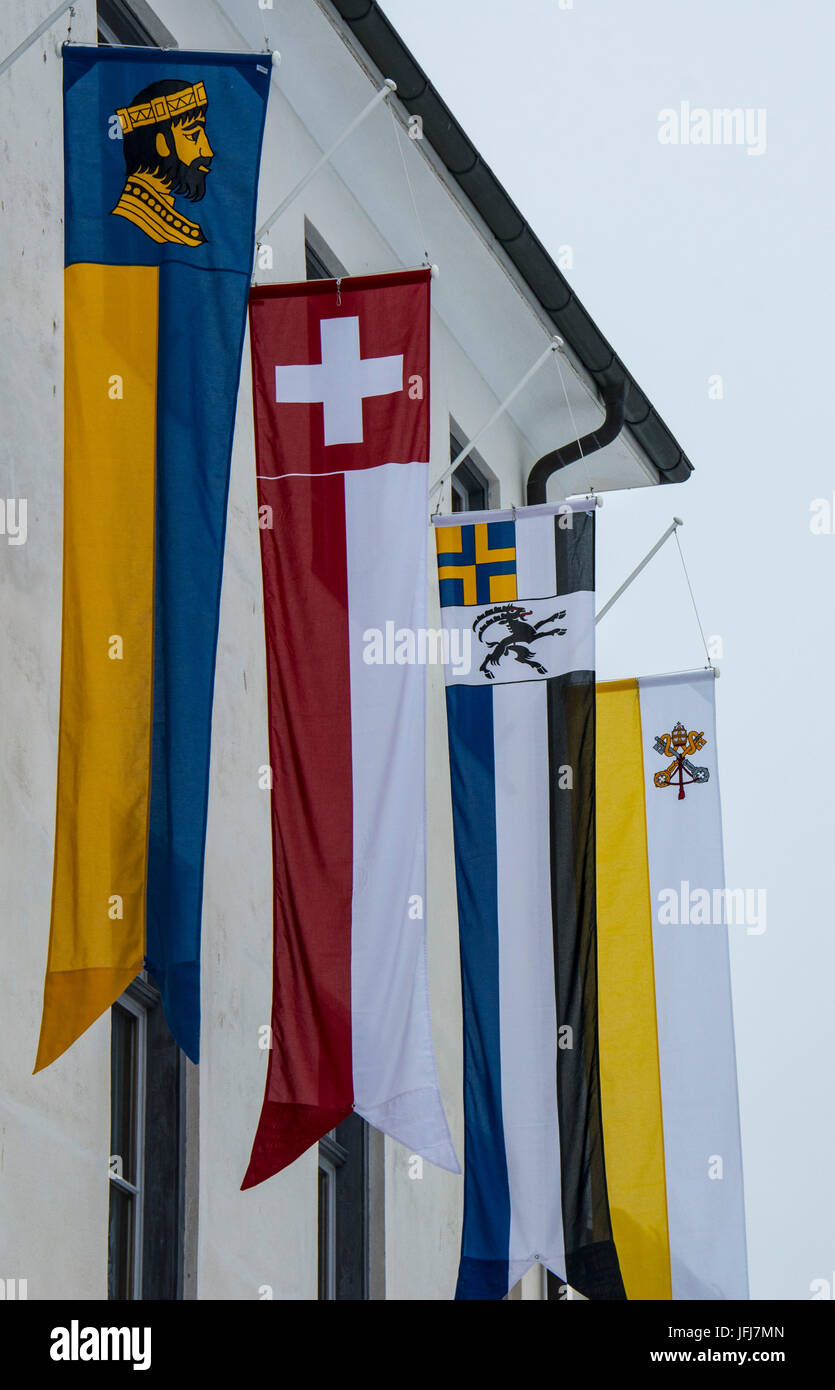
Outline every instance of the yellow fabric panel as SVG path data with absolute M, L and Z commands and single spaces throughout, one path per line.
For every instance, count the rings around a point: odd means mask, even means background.
M 438 554 L 447 553 L 460 555 L 462 547 L 461 526 L 435 527 L 436 539 L 436 549 Z
M 145 901 L 150 771 L 154 589 L 154 525 L 158 269 L 75 264 L 65 271 L 65 398 L 64 541 L 60 727 L 52 911 L 43 1016 L 36 1071 L 53 1061 L 112 1003 L 142 967 L 145 950 Z
M 488 523 L 479 523 L 474 525 L 475 555 L 475 563 L 479 564 L 509 561 L 515 561 L 516 557 L 515 547 L 507 547 L 491 550 L 488 537 Z
M 517 599 L 517 576 L 513 575 L 497 575 L 491 576 L 489 581 L 491 602 L 499 602 Z
M 463 582 L 463 605 L 475 605 L 477 601 L 477 591 L 476 570 L 474 565 L 468 566 L 450 566 L 438 567 L 439 580 L 450 578 L 461 578 Z
M 597 689 L 597 862 L 599 1033 L 602 1110 L 608 1191 L 616 1247 L 628 1299 L 667 1300 L 672 1298 L 656 1013 L 639 692 L 636 680 L 598 684 Z

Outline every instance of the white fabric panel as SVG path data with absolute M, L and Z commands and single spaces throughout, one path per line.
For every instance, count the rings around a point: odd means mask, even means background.
M 539 504 L 517 508 L 489 510 L 489 522 L 523 519 L 577 513 L 594 510 L 597 504 L 592 498 L 579 498 L 560 502 Z M 482 510 L 462 513 L 434 514 L 431 519 L 433 525 L 439 526 L 462 525 L 485 522 L 485 512 Z
M 363 442 L 362 399 L 402 391 L 403 356 L 362 358 L 360 351 L 359 317 L 350 317 L 322 319 L 320 323 L 321 363 L 276 366 L 276 401 L 280 403 L 321 402 L 323 406 L 324 446 Z
M 660 1065 L 673 1299 L 745 1299 L 748 1295 L 743 1184 L 727 926 L 721 920 L 697 924 L 682 920 L 681 903 L 699 889 L 708 890 L 712 909 L 714 889 L 725 888 L 714 707 L 715 679 L 709 671 L 639 680 Z M 656 787 L 653 776 L 670 765 L 672 758 L 654 750 L 656 737 L 670 733 L 677 722 L 706 736 L 706 747 L 687 755 L 693 765 L 710 769 L 708 782 L 685 785 L 682 801 L 676 785 Z M 671 889 L 679 902 L 675 914 L 659 895 Z M 664 921 L 667 912 L 678 921 Z
M 517 592 L 520 597 L 529 598 L 555 595 L 557 589 L 556 576 L 555 515 L 530 515 L 527 508 L 524 513 L 517 514 L 515 529 L 516 543 Z
M 473 621 L 481 614 L 498 605 L 487 603 L 477 606 L 450 606 L 442 609 L 443 624 L 449 635 L 449 652 L 462 655 L 461 661 L 446 661 L 445 670 L 446 685 L 476 685 L 542 681 L 575 670 L 593 670 L 595 657 L 594 636 L 594 595 L 588 590 L 552 597 L 529 599 L 519 587 L 519 604 L 531 614 L 522 620 L 531 626 L 542 620 L 546 633 L 555 628 L 565 629 L 565 635 L 523 636 L 520 640 L 537 663 L 545 668 L 544 674 L 531 664 L 519 661 L 511 650 L 502 656 L 499 664 L 491 667 L 492 681 L 480 667 L 491 650 L 473 629 Z M 486 634 L 492 641 L 508 636 L 511 629 L 497 621 Z M 556 613 L 565 613 L 563 618 L 555 618 Z
M 498 866 L 499 993 L 502 1109 L 511 1205 L 510 1244 L 511 1284 L 516 1282 L 535 1256 L 563 1278 L 565 1270 L 561 1204 L 561 1177 L 556 1085 L 557 1039 L 551 905 L 546 685 L 539 682 L 497 688 L 493 695 L 496 819 Z
M 441 1102 L 431 1035 L 426 966 L 425 881 L 425 669 L 422 664 L 366 663 L 364 634 L 369 628 L 384 630 L 387 622 L 413 631 L 425 625 L 426 591 L 428 464 L 413 463 L 349 472 L 345 477 L 351 691 L 354 833 L 354 868 L 352 921 L 352 1042 L 355 1108 L 365 1119 L 431 1162 L 455 1172 L 460 1171 Z

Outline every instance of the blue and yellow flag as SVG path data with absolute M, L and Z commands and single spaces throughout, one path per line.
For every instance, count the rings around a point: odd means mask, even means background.
M 56 1059 L 117 997 L 146 964 L 161 992 L 168 1024 L 176 1040 L 193 1060 L 198 1060 L 200 928 L 213 687 L 230 457 L 253 249 L 258 168 L 270 77 L 269 56 L 73 46 L 64 48 L 65 231 L 65 395 L 64 548 L 60 723 L 52 916 L 37 1071 Z

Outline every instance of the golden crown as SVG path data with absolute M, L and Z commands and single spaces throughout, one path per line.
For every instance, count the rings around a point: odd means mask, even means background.
M 152 125 L 183 115 L 190 110 L 208 104 L 203 82 L 198 82 L 191 86 L 169 95 L 158 96 L 147 102 L 128 107 L 116 109 L 123 135 L 137 128 Z

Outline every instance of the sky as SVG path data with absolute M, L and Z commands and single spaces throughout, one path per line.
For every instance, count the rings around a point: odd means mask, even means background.
M 835 43 L 835 11 L 829 0 L 633 0 L 381 0 L 386 14 L 552 256 L 568 245 L 574 260 L 566 278 L 695 466 L 686 485 L 608 493 L 598 514 L 597 592 L 607 599 L 675 516 L 701 622 L 721 672 L 716 689 L 727 886 L 766 891 L 766 931 L 730 930 L 752 1297 L 800 1300 L 835 1292 L 835 1109 L 833 1105 L 835 812 L 833 585 L 835 570 L 835 464 L 830 425 L 833 302 L 832 53 Z M 704 667 L 706 658 L 675 542 L 671 539 L 598 627 L 598 673 L 604 679 Z M 734 143 L 715 140 L 696 111 L 747 110 L 748 127 Z

